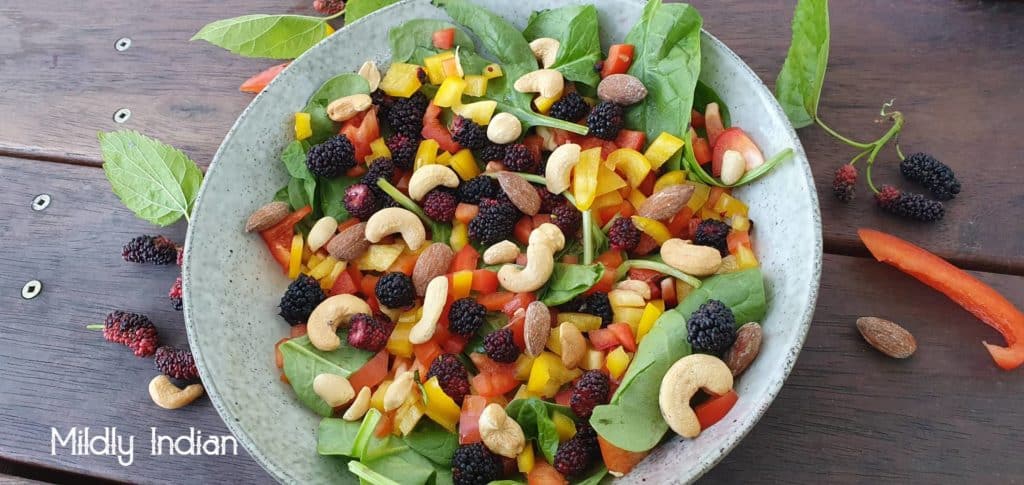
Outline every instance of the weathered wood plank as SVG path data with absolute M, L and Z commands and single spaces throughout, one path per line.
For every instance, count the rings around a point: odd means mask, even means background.
M 975 478 L 998 477 L 1000 483 L 1024 481 L 1024 468 L 1011 450 L 1021 445 L 1014 431 L 1024 417 L 1018 404 L 1024 373 L 997 371 L 979 341 L 1002 342 L 998 335 L 940 295 L 888 267 L 867 259 L 826 255 L 818 309 L 805 349 L 779 398 L 748 438 L 708 478 L 707 482 L 857 482 L 873 478 L 897 482 L 965 482 Z M 144 386 L 156 373 L 150 360 L 138 358 L 83 328 L 116 307 L 150 314 L 169 344 L 186 344 L 180 314 L 170 309 L 165 294 L 178 269 L 123 263 L 119 246 L 137 234 L 159 232 L 125 211 L 110 192 L 100 169 L 0 158 L 0 179 L 10 181 L 0 200 L 0 210 L 11 216 L 0 220 L 5 250 L 0 256 L 0 329 L 7 342 L 0 350 L 0 437 L 0 458 L 115 479 L 148 482 L 184 477 L 196 483 L 231 476 L 233 481 L 262 482 L 270 480 L 242 451 L 238 457 L 153 457 L 138 452 L 134 466 L 124 468 L 108 457 L 50 456 L 50 427 L 115 425 L 146 443 L 151 425 L 166 433 L 182 433 L 192 425 L 211 435 L 227 432 L 207 399 L 176 413 L 155 408 Z M 879 315 L 903 324 L 917 336 L 920 351 L 908 361 L 892 361 L 864 345 L 853 325 L 856 316 Z M 1016 303 L 1024 302 L 1024 277 L 980 275 Z M 36 300 L 22 300 L 17 292 L 29 278 L 42 280 L 45 291 Z M 43 212 L 34 212 L 27 206 L 38 193 L 51 193 L 54 203 Z M 184 227 L 175 227 L 163 233 L 180 240 Z

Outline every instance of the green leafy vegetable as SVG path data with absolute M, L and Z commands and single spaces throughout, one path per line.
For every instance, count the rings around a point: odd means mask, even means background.
M 306 163 L 307 159 L 306 156 L 308 148 L 302 141 L 293 141 L 285 147 L 281 154 L 281 159 L 284 164 L 286 169 L 291 177 L 301 179 L 314 179 L 315 177 L 309 170 Z
M 383 8 L 397 2 L 399 0 L 347 0 L 345 10 L 345 24 L 349 24 L 375 11 Z
M 597 9 L 592 4 L 583 6 L 568 6 L 535 12 L 531 15 L 528 25 L 523 32 L 524 37 L 530 41 L 540 38 L 553 38 L 561 42 L 554 64 L 549 67 L 561 72 L 566 79 L 582 83 L 595 88 L 600 81 L 600 77 L 593 67 L 601 60 L 602 54 L 600 45 Z
M 657 445 L 668 428 L 661 415 L 658 398 L 661 381 L 670 366 L 692 351 L 686 339 L 687 334 L 685 320 L 678 311 L 673 310 L 663 314 L 641 342 L 634 359 L 609 404 L 595 407 L 590 422 L 598 434 L 616 446 L 630 451 L 643 452 Z
M 347 96 L 355 94 L 370 94 L 369 85 L 366 80 L 357 74 L 351 73 L 346 73 L 334 77 L 325 82 L 310 98 L 303 111 L 311 115 L 310 123 L 313 134 L 308 140 L 308 144 L 320 144 L 338 133 L 338 124 L 329 118 L 326 108 L 332 101 Z
M 115 132 L 99 133 L 98 137 L 102 154 L 104 171 L 115 193 L 127 207 L 139 217 L 159 226 L 168 226 L 183 217 L 188 220 L 203 177 L 197 165 L 182 152 L 157 140 L 128 129 Z
M 555 263 L 554 270 L 546 285 L 540 290 L 538 297 L 543 303 L 549 306 L 556 306 L 570 301 L 596 284 L 604 274 L 605 269 L 602 264 L 579 265 L 575 264 Z
M 684 133 L 689 125 L 694 94 L 701 65 L 700 38 L 702 19 L 696 10 L 687 4 L 664 4 L 659 0 L 651 0 L 647 4 L 640 19 L 627 35 L 624 43 L 635 45 L 635 57 L 628 73 L 639 78 L 648 89 L 648 96 L 640 103 L 627 111 L 627 124 L 634 129 L 644 131 L 648 140 L 653 140 L 662 132 L 678 135 Z M 679 168 L 678 154 L 669 163 L 670 170 Z
M 361 461 L 364 465 L 381 476 L 398 483 L 410 485 L 419 485 L 426 484 L 435 474 L 435 468 L 431 461 L 410 448 L 406 447 L 404 450 L 384 455 L 378 458 Z
M 434 19 L 414 19 L 390 30 L 388 34 L 392 57 L 392 62 L 411 62 L 422 65 L 422 57 L 417 56 L 417 51 L 426 52 L 434 50 L 432 36 L 434 32 L 450 28 L 455 28 L 454 46 L 460 47 L 460 56 L 465 51 L 475 51 L 475 46 L 472 39 L 467 33 L 448 22 Z
M 278 59 L 294 59 L 329 35 L 328 18 L 294 15 L 272 15 L 256 14 L 221 20 L 208 24 L 189 40 L 203 40 L 245 57 L 256 57 Z
M 693 150 L 692 143 L 687 143 L 684 147 L 684 163 L 685 169 L 699 181 L 706 184 L 721 187 L 739 187 L 753 182 L 769 172 L 777 166 L 791 157 L 794 153 L 791 148 L 787 148 L 779 152 L 760 166 L 747 172 L 735 183 L 731 185 L 724 184 L 718 179 L 707 173 L 704 169 L 697 161 Z M 692 138 L 694 131 L 691 127 L 689 135 Z
M 715 90 L 703 82 L 698 80 L 695 89 L 692 108 L 704 114 L 707 105 L 713 102 L 718 104 L 721 117 L 724 127 L 728 128 L 731 124 L 731 118 L 728 107 Z
M 484 336 L 494 332 L 504 327 L 508 323 L 509 317 L 503 313 L 488 312 L 485 318 L 485 322 L 473 337 L 469 341 L 466 346 L 466 352 L 469 353 L 475 352 L 484 354 L 486 353 L 483 342 Z
M 506 408 L 506 413 L 520 425 L 527 439 L 533 439 L 541 451 L 549 462 L 553 462 L 559 444 L 558 435 L 547 403 L 537 398 L 515 399 Z
M 319 178 L 317 183 L 319 207 L 323 215 L 332 217 L 341 222 L 350 218 L 350 215 L 344 204 L 345 191 L 352 185 L 358 183 L 360 179 L 356 177 L 341 176 L 333 179 Z
M 600 484 L 602 480 L 608 473 L 608 469 L 602 464 L 600 464 L 593 473 L 580 481 L 575 483 L 575 485 L 596 485 Z
M 354 457 L 360 456 L 355 447 L 359 439 L 359 433 L 362 426 L 362 421 L 348 421 L 336 418 L 323 418 L 319 424 L 317 436 L 317 450 L 319 455 L 336 455 Z
M 286 341 L 279 347 L 284 359 L 284 372 L 300 401 L 315 412 L 323 416 L 331 416 L 332 408 L 313 391 L 313 380 L 317 375 L 325 373 L 335 374 L 347 377 L 366 363 L 375 354 L 346 345 L 330 352 L 325 352 L 315 348 L 306 335 Z M 343 341 L 346 336 L 341 335 Z
M 360 478 L 361 483 L 364 483 L 372 485 L 400 485 L 399 483 L 375 471 L 363 463 L 353 460 L 348 463 L 349 471 Z
M 428 419 L 422 419 L 413 432 L 403 438 L 404 442 L 412 449 L 438 465 L 450 467 L 452 457 L 459 446 L 459 436 Z
M 796 129 L 807 126 L 816 120 L 821 91 L 827 67 L 829 55 L 830 31 L 827 0 L 799 0 L 795 9 L 792 24 L 792 40 L 786 59 L 776 81 L 775 92 L 781 106 Z
M 762 273 L 759 268 L 752 268 L 743 271 L 712 276 L 704 280 L 701 287 L 693 290 L 679 305 L 675 310 L 687 319 L 702 303 L 710 299 L 720 300 L 731 309 L 736 319 L 737 326 L 750 322 L 760 322 L 765 315 L 767 306 L 766 297 Z
M 431 228 L 431 239 L 434 241 L 447 241 L 450 239 L 452 228 L 450 224 L 440 222 L 432 219 L 425 214 L 418 204 L 414 202 L 383 178 L 377 180 L 377 184 L 384 192 L 390 196 L 402 207 L 416 214 L 427 226 Z

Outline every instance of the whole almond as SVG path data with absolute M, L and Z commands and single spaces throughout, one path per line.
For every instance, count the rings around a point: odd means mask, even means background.
M 763 334 L 760 324 L 756 322 L 750 322 L 745 324 L 738 329 L 736 339 L 726 355 L 724 360 L 731 371 L 734 377 L 740 375 L 752 362 L 757 355 L 762 342 Z
M 527 306 L 524 327 L 524 337 L 527 356 L 535 357 L 541 354 L 545 347 L 551 332 L 551 318 L 549 309 L 545 304 L 539 301 L 535 301 Z
M 438 242 L 430 245 L 421 253 L 415 264 L 412 275 L 412 280 L 418 296 L 423 296 L 430 281 L 436 277 L 446 273 L 454 256 L 452 249 L 446 244 Z
M 358 223 L 346 228 L 330 240 L 325 247 L 330 255 L 340 260 L 353 261 L 357 259 L 365 253 L 371 244 L 365 237 L 365 231 L 366 223 Z
M 275 225 L 289 215 L 289 206 L 286 202 L 276 201 L 267 204 L 256 210 L 249 218 L 246 223 L 245 228 L 245 232 L 263 231 Z
M 647 96 L 648 92 L 642 81 L 632 75 L 624 74 L 614 74 L 606 77 L 601 81 L 598 87 L 598 95 L 601 100 L 624 106 L 628 106 L 639 102 Z
M 642 203 L 637 213 L 641 216 L 656 220 L 666 220 L 675 216 L 689 201 L 694 191 L 694 186 L 690 185 L 682 184 L 667 187 L 653 194 Z
M 894 322 L 876 317 L 862 317 L 857 319 L 856 326 L 863 337 L 872 347 L 888 356 L 899 359 L 909 358 L 916 350 L 916 341 L 911 333 Z
M 541 200 L 537 190 L 528 182 L 518 175 L 508 172 L 499 172 L 496 176 L 502 190 L 506 193 L 513 204 L 521 211 L 525 214 L 532 216 L 537 214 L 540 208 Z

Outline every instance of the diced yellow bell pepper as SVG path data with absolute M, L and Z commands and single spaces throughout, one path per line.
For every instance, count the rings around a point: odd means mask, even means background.
M 552 413 L 552 418 L 559 441 L 562 442 L 569 440 L 576 434 L 577 430 L 574 421 L 570 418 L 557 411 Z
M 461 61 L 457 53 L 453 58 L 444 60 L 442 63 L 442 71 L 446 78 L 451 77 L 456 77 L 460 79 L 465 75 L 461 65 Z
M 670 232 L 665 224 L 661 223 L 660 221 L 640 216 L 635 215 L 631 217 L 632 222 L 643 232 L 651 237 L 660 245 L 672 237 Z
M 564 369 L 560 357 L 550 352 L 543 352 L 534 360 L 527 384 L 527 391 L 531 393 L 545 397 L 553 397 L 557 392 L 560 385 L 560 381 L 558 374 Z
M 328 36 L 332 35 L 335 31 L 335 30 L 329 23 L 328 25 L 325 21 L 325 37 Z
M 480 171 L 479 167 L 471 150 L 467 149 L 462 149 L 451 157 L 448 164 L 459 176 L 463 180 L 469 180 L 479 175 Z
M 451 51 L 446 51 L 424 58 L 424 68 L 427 73 L 429 82 L 433 85 L 440 85 L 445 79 L 443 64 L 444 61 L 455 57 L 455 53 Z
M 534 105 L 537 109 L 537 111 L 543 114 L 547 114 L 550 110 L 553 104 L 560 99 L 560 95 L 556 97 L 549 97 L 537 96 L 533 101 Z
M 624 373 L 628 367 L 631 358 L 621 345 L 608 354 L 605 365 L 612 379 L 618 380 Z
M 383 399 L 384 401 L 384 395 L 392 382 L 391 380 L 386 380 L 381 382 L 371 396 L 370 406 L 379 411 L 384 412 Z
M 379 87 L 387 94 L 391 96 L 407 98 L 412 96 L 422 85 L 419 79 L 419 73 L 420 66 L 404 63 L 393 63 L 381 81 Z
M 422 141 L 419 145 L 415 156 L 414 169 L 418 169 L 423 166 L 436 163 L 437 153 L 440 147 L 437 141 L 427 138 Z
M 397 323 L 386 345 L 386 349 L 393 355 L 409 358 L 413 356 L 413 346 L 409 339 L 410 332 L 415 323 Z
M 627 199 L 633 207 L 637 208 L 641 207 L 647 198 L 640 190 L 631 190 L 628 195 Z
M 306 267 L 312 268 L 318 265 L 327 255 L 322 253 L 318 251 L 317 253 L 311 253 L 307 259 L 304 255 L 305 260 L 304 262 Z
M 583 360 L 580 365 L 583 369 L 590 370 L 598 370 L 602 369 L 605 361 L 605 352 L 591 348 L 587 350 Z
M 422 315 L 422 306 L 401 313 L 398 319 L 398 323 L 402 323 L 415 324 L 421 319 Z
M 612 170 L 601 163 L 598 170 L 598 181 L 596 191 L 596 195 L 599 196 L 610 192 L 615 191 L 627 186 L 627 182 Z
M 624 199 L 618 191 L 613 191 L 596 197 L 591 206 L 592 210 L 600 209 L 606 207 L 620 205 Z
M 630 307 L 613 307 L 613 321 L 618 322 L 623 322 L 628 324 L 632 330 L 634 336 L 636 335 L 639 327 L 639 323 L 644 313 L 644 308 Z
M 657 299 L 655 300 L 651 300 L 649 303 L 655 306 L 659 311 L 664 312 L 665 310 L 665 301 L 662 299 Z
M 739 262 L 735 254 L 730 254 L 722 258 L 723 259 L 720 266 L 715 274 L 722 274 L 733 273 L 741 270 L 744 268 L 740 268 Z
M 619 171 L 625 175 L 628 182 L 631 187 L 638 187 L 644 180 L 652 168 L 651 162 L 639 152 L 630 148 L 621 148 L 612 152 L 608 157 L 605 163 Z
M 321 280 L 321 288 L 326 291 L 332 288 L 338 277 L 347 267 L 347 261 L 337 261 L 328 275 Z
M 598 169 L 601 157 L 601 147 L 596 147 L 582 151 L 579 160 L 573 171 L 573 193 L 576 200 L 577 208 L 582 211 L 588 210 L 593 205 L 596 195 L 598 176 Z
M 302 263 L 303 248 L 304 246 L 303 237 L 300 233 L 293 236 L 291 247 L 289 265 L 289 278 L 295 279 L 299 276 Z
M 694 287 L 688 283 L 682 280 L 677 279 L 675 280 L 676 294 L 677 302 L 682 302 L 694 289 Z
M 550 350 L 555 354 L 560 356 L 562 352 L 561 346 L 561 342 L 559 337 L 559 333 L 557 329 L 549 333 L 548 339 L 546 344 L 546 348 Z
M 465 118 L 469 119 L 482 126 L 488 125 L 492 117 L 497 106 L 497 102 L 492 100 L 485 100 L 466 104 L 458 105 L 452 107 L 453 112 Z
M 530 356 L 522 352 L 515 362 L 515 376 L 517 380 L 524 381 L 528 380 L 533 363 L 535 358 Z
M 699 217 L 702 219 L 708 219 L 721 220 L 722 218 L 721 214 L 713 209 L 713 207 L 706 205 L 700 210 Z
M 311 273 L 308 275 L 317 280 L 324 278 L 330 273 L 334 266 L 338 261 L 335 257 L 328 256 L 315 266 L 311 266 Z
M 542 398 L 543 396 L 528 391 L 526 383 L 519 386 L 516 392 L 513 396 L 513 400 L 520 399 L 527 399 L 533 397 L 538 398 Z
M 304 263 L 308 262 L 311 257 L 313 256 L 313 252 L 311 251 L 309 247 L 304 245 L 302 251 L 301 261 Z
M 710 192 L 710 186 L 694 181 L 687 181 L 686 184 L 694 186 L 694 191 L 687 205 L 695 215 L 702 208 L 709 198 Z
M 600 316 L 585 313 L 569 312 L 559 312 L 556 320 L 559 325 L 565 322 L 569 322 L 576 326 L 582 333 L 601 328 L 602 320 Z
M 685 144 L 684 140 L 677 137 L 666 132 L 662 132 L 650 145 L 647 149 L 644 154 L 649 161 L 653 169 L 657 169 L 666 162 L 682 148 Z
M 654 185 L 653 192 L 657 192 L 668 187 L 682 184 L 686 181 L 687 175 L 686 171 L 682 170 L 674 170 L 666 173 L 657 179 Z
M 438 378 L 435 376 L 423 383 L 423 389 L 425 393 L 426 409 L 426 415 L 432 420 L 452 432 L 456 432 L 456 426 L 460 417 L 461 409 L 450 396 L 445 393 L 439 385 Z
M 482 97 L 486 95 L 488 83 L 488 79 L 482 75 L 466 75 L 464 78 L 467 84 L 464 94 L 474 97 Z
M 637 333 L 637 342 L 640 342 L 649 331 L 650 331 L 654 324 L 662 314 L 663 310 L 659 308 L 652 303 L 648 303 L 645 307 L 638 326 Z
M 535 463 L 535 457 L 532 443 L 527 442 L 522 452 L 517 457 L 517 468 L 519 472 L 526 474 L 531 472 Z
M 426 408 L 414 394 L 410 394 L 406 400 L 396 412 L 394 419 L 394 434 L 401 436 L 406 436 L 411 433 L 420 420 L 425 414 Z
M 731 195 L 723 193 L 718 199 L 714 205 L 713 210 L 719 214 L 723 214 L 727 217 L 741 216 L 748 217 L 748 206 L 738 199 L 731 196 Z
M 370 143 L 371 154 L 367 156 L 365 162 L 370 163 L 378 159 L 385 158 L 391 158 L 392 156 L 390 149 L 388 147 L 384 138 L 379 138 Z
M 760 265 L 752 249 L 746 245 L 740 245 L 737 249 L 735 256 L 741 270 L 754 268 Z
M 356 261 L 358 269 L 362 271 L 374 271 L 383 272 L 387 270 L 403 252 L 405 248 L 405 244 L 400 242 L 392 244 L 372 244 L 363 255 Z
M 437 92 L 433 100 L 434 104 L 441 107 L 451 107 L 461 104 L 461 98 L 467 84 L 466 81 L 458 77 L 448 76 L 443 82 Z
M 309 113 L 301 112 L 296 112 L 294 125 L 295 139 L 298 140 L 303 140 L 312 136 L 311 121 L 311 116 Z
M 733 231 L 745 232 L 749 231 L 750 227 L 750 220 L 747 216 L 741 215 L 737 215 L 732 218 L 731 223 L 731 227 Z
M 503 72 L 501 66 L 498 64 L 493 64 L 493 63 L 486 66 L 485 67 L 482 74 L 485 78 L 490 79 L 498 78 L 503 76 Z
M 608 293 L 607 296 L 612 307 L 625 307 L 644 308 L 646 303 L 642 295 L 633 291 L 618 289 L 614 289 Z
M 452 154 L 446 151 L 444 151 L 439 154 L 435 160 L 435 164 L 448 165 L 452 156 Z
M 449 242 L 454 251 L 460 251 L 468 242 L 468 228 L 466 224 L 459 221 L 454 221 L 453 224 L 452 231 Z
M 473 277 L 473 270 L 462 270 L 455 272 L 452 276 L 452 285 L 451 292 L 452 298 L 456 300 L 467 297 L 469 296 L 471 289 Z

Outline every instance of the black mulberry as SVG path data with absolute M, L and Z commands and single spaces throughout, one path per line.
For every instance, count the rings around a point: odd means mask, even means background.
M 461 202 L 475 205 L 480 203 L 481 199 L 486 198 L 493 198 L 497 196 L 500 191 L 497 181 L 493 178 L 485 175 L 479 175 L 461 184 L 457 191 L 458 197 Z
M 450 222 L 454 217 L 458 202 L 456 195 L 452 190 L 438 187 L 432 190 L 426 194 L 422 202 L 422 207 L 427 216 L 437 221 L 444 222 Z
M 483 326 L 486 321 L 486 316 L 487 312 L 486 308 L 471 297 L 466 297 L 453 302 L 449 310 L 449 329 L 451 332 L 464 337 L 472 337 Z
M 551 222 L 557 226 L 562 232 L 565 238 L 568 240 L 576 237 L 581 229 L 582 221 L 582 213 L 570 204 L 565 203 L 555 206 L 551 211 Z
M 347 341 L 352 347 L 373 352 L 378 352 L 384 348 L 394 328 L 393 324 L 387 316 L 382 314 L 374 315 L 360 313 L 353 316 L 350 321 L 348 330 Z
M 523 144 L 512 144 L 507 147 L 503 160 L 505 167 L 511 171 L 529 173 L 535 173 L 539 166 L 539 162 L 529 148 Z
M 382 179 L 394 185 L 395 181 L 395 165 L 391 159 L 385 158 L 380 158 L 370 163 L 366 174 L 362 175 L 361 183 L 365 184 L 382 200 L 387 197 L 381 188 L 377 185 L 377 181 Z
M 566 121 L 576 122 L 588 115 L 590 107 L 583 98 L 583 97 L 576 92 L 571 92 L 564 96 L 559 100 L 553 104 L 548 114 L 551 117 Z
M 465 396 L 470 393 L 469 375 L 467 369 L 459 359 L 453 354 L 446 353 L 438 356 L 430 365 L 426 378 L 429 379 L 434 376 L 438 377 L 438 383 L 443 391 L 457 403 L 461 405 Z
M 471 120 L 457 115 L 453 120 L 450 130 L 453 139 L 460 145 L 465 148 L 474 149 L 481 149 L 489 143 L 485 129 Z
M 485 245 L 491 245 L 511 237 L 516 223 L 520 217 L 521 213 L 511 202 L 495 199 L 482 199 L 479 205 L 479 212 L 470 222 L 468 229 L 470 238 Z
M 281 299 L 279 306 L 280 310 L 279 314 L 292 326 L 305 322 L 314 309 L 325 299 L 325 295 L 318 281 L 308 275 L 303 274 L 291 283 Z
M 336 178 L 344 174 L 356 165 L 354 146 L 346 135 L 335 135 L 322 143 L 311 147 L 308 152 L 306 162 L 308 169 L 315 175 L 327 178 Z
M 620 251 L 631 251 L 635 249 L 640 242 L 641 232 L 632 221 L 629 217 L 620 217 L 613 222 L 608 234 L 610 244 L 612 248 Z
M 134 355 L 141 357 L 148 357 L 154 353 L 158 345 L 158 335 L 156 327 L 145 315 L 117 310 L 109 314 L 105 318 L 103 333 L 106 340 L 111 342 L 123 344 L 133 351 Z
M 594 292 L 581 300 L 577 311 L 602 317 L 602 327 L 612 324 L 613 314 L 610 302 L 607 293 L 603 292 Z
M 170 290 L 168 294 L 169 299 L 171 300 L 172 306 L 175 310 L 181 311 L 183 306 L 182 293 L 182 280 L 181 276 L 178 276 L 175 281 Z
M 420 140 L 419 134 L 413 135 L 409 135 L 401 133 L 397 133 L 385 141 L 391 154 L 392 160 L 396 167 L 403 170 L 408 171 L 413 169 L 416 154 Z
M 844 164 L 835 171 L 834 179 L 832 185 L 833 195 L 842 202 L 850 202 L 853 198 L 855 194 L 855 185 L 858 174 L 856 168 L 848 164 Z
M 197 380 L 199 376 L 192 352 L 186 349 L 182 349 L 166 346 L 162 346 L 155 351 L 154 361 L 157 369 L 162 373 L 172 378 L 184 381 L 192 381 Z
M 488 334 L 484 339 L 484 346 L 487 356 L 496 362 L 505 363 L 511 363 L 516 361 L 522 351 L 515 344 L 512 330 L 503 328 Z
M 597 405 L 608 404 L 610 397 L 610 384 L 609 377 L 602 372 L 595 370 L 588 370 L 576 381 L 572 388 L 570 396 L 570 407 L 577 416 L 583 419 L 589 418 Z
M 920 194 L 914 193 L 905 193 L 892 186 L 884 185 L 879 193 L 875 195 L 877 204 L 884 210 L 893 214 L 903 217 L 924 222 L 932 222 L 942 219 L 944 215 L 944 207 L 942 202 L 930 200 Z
M 325 15 L 334 15 L 344 10 L 346 2 L 343 0 L 314 0 L 313 4 L 313 8 L 318 12 Z
M 153 236 L 143 235 L 135 238 L 125 244 L 122 250 L 122 256 L 125 261 L 139 263 L 150 263 L 160 265 L 168 265 L 176 262 L 178 257 L 178 250 L 174 242 L 163 236 Z
M 735 318 L 731 310 L 719 300 L 711 299 L 700 305 L 687 321 L 687 339 L 695 351 L 716 355 L 722 355 L 733 343 L 736 337 Z
M 455 485 L 485 485 L 501 477 L 502 469 L 502 463 L 498 456 L 488 450 L 482 442 L 462 445 L 454 452 L 451 463 L 452 471 L 452 479 Z
M 366 184 L 358 183 L 347 188 L 343 202 L 346 209 L 352 216 L 365 221 L 374 213 L 381 208 L 376 192 Z
M 415 303 L 416 293 L 412 280 L 408 275 L 398 272 L 391 272 L 383 275 L 377 282 L 375 286 L 375 292 L 377 299 L 381 305 L 390 308 L 405 308 L 410 307 Z
M 506 152 L 509 145 L 503 144 L 488 143 L 478 151 L 478 159 L 484 162 L 484 163 L 494 161 L 503 161 Z
M 728 245 L 727 238 L 731 230 L 730 226 L 724 222 L 712 219 L 705 219 L 700 222 L 697 227 L 694 236 L 694 244 L 699 245 L 712 247 L 718 249 L 723 257 L 728 254 Z
M 587 124 L 590 130 L 589 134 L 604 140 L 614 140 L 623 126 L 624 112 L 622 106 L 609 102 L 600 102 L 589 115 L 587 119 Z
M 420 137 L 423 126 L 423 118 L 430 102 L 423 93 L 418 92 L 408 98 L 395 98 L 390 108 L 385 111 L 385 120 L 396 132 L 405 134 L 411 137 Z
M 956 178 L 952 169 L 929 154 L 923 153 L 914 153 L 900 162 L 900 170 L 904 177 L 920 184 L 931 192 L 936 199 L 944 201 L 953 199 L 961 190 L 961 184 Z
M 558 472 L 568 477 L 577 476 L 587 471 L 600 455 L 600 450 L 596 436 L 587 424 L 583 423 L 578 429 L 577 434 L 568 440 L 558 445 L 553 465 Z

